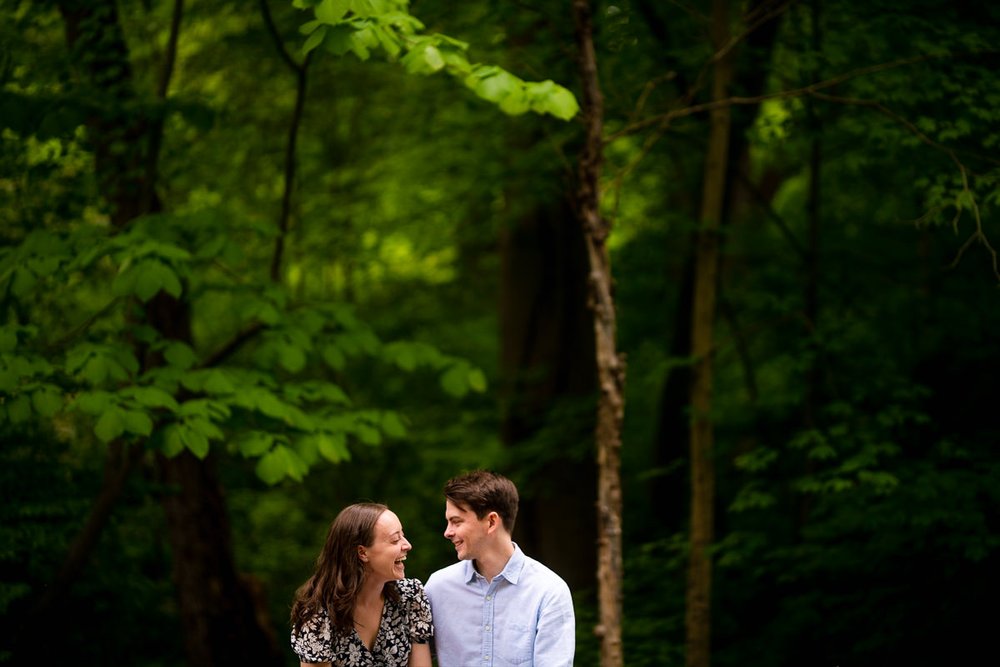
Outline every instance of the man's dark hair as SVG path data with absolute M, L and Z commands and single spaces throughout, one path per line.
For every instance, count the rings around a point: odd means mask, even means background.
M 507 532 L 512 534 L 517 515 L 519 498 L 516 486 L 507 478 L 495 472 L 483 470 L 477 470 L 454 477 L 444 487 L 444 494 L 447 499 L 461 508 L 474 512 L 479 519 L 484 518 L 489 512 L 494 511 L 499 515 Z

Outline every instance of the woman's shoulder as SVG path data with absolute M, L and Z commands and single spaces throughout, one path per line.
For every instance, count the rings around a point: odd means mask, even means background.
M 396 586 L 402 598 L 410 598 L 423 595 L 423 586 L 419 579 L 413 578 L 408 578 L 396 581 Z

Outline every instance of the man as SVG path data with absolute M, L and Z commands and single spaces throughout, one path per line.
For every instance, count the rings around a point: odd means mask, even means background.
M 575 616 L 569 587 L 559 576 L 539 562 L 525 555 L 511 537 L 518 508 L 518 493 L 514 483 L 499 474 L 479 470 L 453 478 L 445 486 L 447 528 L 443 535 L 454 544 L 459 562 L 434 572 L 427 581 L 425 591 L 431 603 L 434 627 L 434 649 L 439 667 L 572 667 L 575 648 Z

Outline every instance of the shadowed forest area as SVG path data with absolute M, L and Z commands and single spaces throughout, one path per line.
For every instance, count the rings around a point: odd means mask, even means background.
M 0 664 L 293 665 L 288 620 L 293 591 L 310 575 L 329 523 L 342 506 L 362 499 L 388 503 L 413 543 L 406 575 L 422 579 L 455 559 L 444 531 L 443 483 L 458 472 L 486 466 L 513 478 L 521 491 L 517 544 L 564 576 L 574 593 L 578 623 L 576 664 L 582 667 L 750 667 L 968 664 L 992 651 L 992 605 L 1000 591 L 1000 426 L 996 417 L 1000 358 L 1000 4 L 935 0 L 463 0 L 0 0 Z

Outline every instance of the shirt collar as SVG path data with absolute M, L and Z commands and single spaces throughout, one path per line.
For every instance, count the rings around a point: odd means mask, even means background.
M 514 551 L 503 569 L 497 576 L 502 577 L 514 585 L 516 585 L 525 564 L 525 557 L 522 551 L 516 543 L 513 543 Z M 475 582 L 478 575 L 471 559 L 463 562 L 465 567 L 464 578 L 465 583 L 469 584 Z

